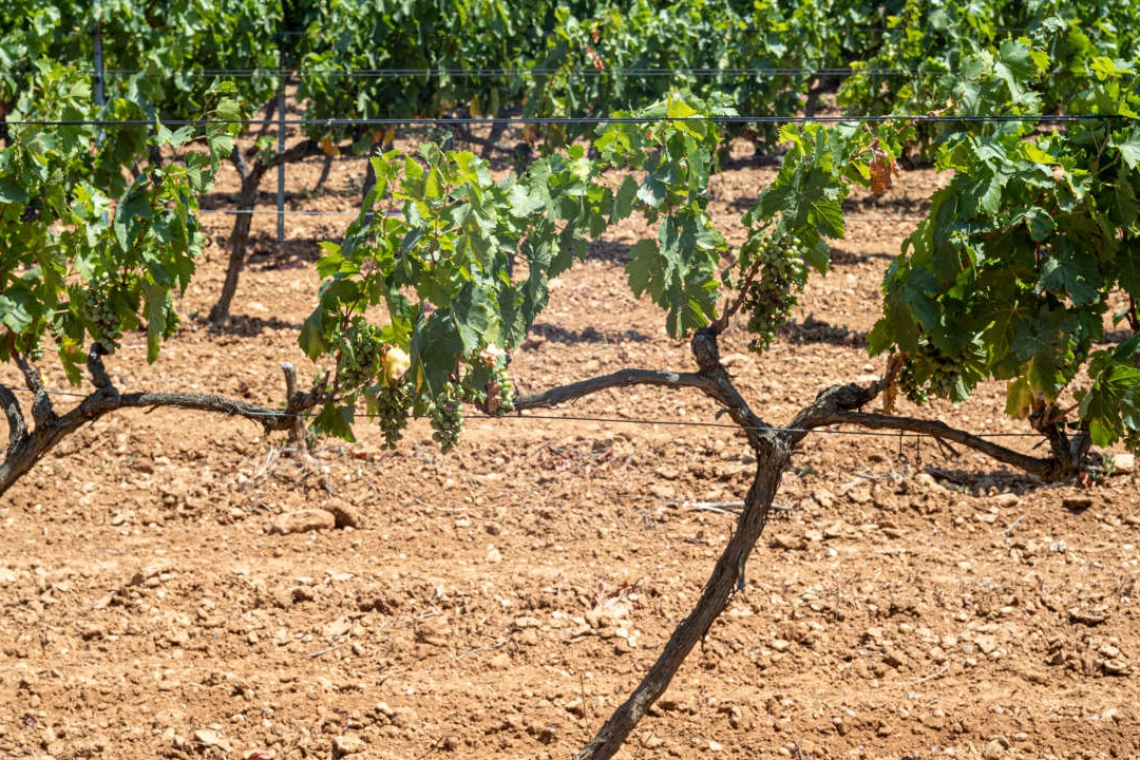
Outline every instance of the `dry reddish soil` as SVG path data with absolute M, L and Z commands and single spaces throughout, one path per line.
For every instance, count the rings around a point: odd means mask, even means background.
M 442 457 L 419 422 L 396 453 L 381 452 L 379 431 L 362 423 L 359 444 L 322 443 L 305 463 L 249 422 L 168 409 L 111 415 L 65 441 L 0 502 L 0 758 L 569 758 L 641 679 L 676 624 L 693 605 L 733 527 L 733 515 L 711 510 L 744 498 L 755 464 L 742 438 L 698 394 L 638 388 L 608 392 L 541 416 L 469 421 L 461 448 Z M 967 451 L 956 455 L 932 441 L 830 431 L 809 437 L 778 497 L 780 509 L 747 567 L 747 583 L 622 751 L 622 758 L 1140 758 L 1140 634 L 1134 597 L 1140 539 L 1136 476 L 1122 469 L 1090 486 L 1041 484 Z M 146 367 L 143 338 L 133 335 L 108 365 L 120 388 L 217 392 L 270 405 L 282 401 L 281 360 L 313 372 L 296 347 L 297 331 L 315 302 L 317 241 L 335 237 L 350 217 L 290 215 L 286 246 L 277 248 L 269 215 L 256 218 L 257 246 L 240 286 L 233 324 L 219 331 L 200 322 L 220 288 L 226 251 L 215 241 L 181 306 L 188 316 L 156 366 Z M 739 327 L 726 334 L 721 348 L 745 396 L 766 420 L 787 421 L 825 386 L 881 373 L 883 361 L 868 359 L 860 337 L 875 321 L 881 275 L 942 178 L 912 170 L 884 198 L 851 200 L 849 233 L 827 278 L 814 278 L 796 323 L 764 357 L 750 355 Z M 631 223 L 593 248 L 591 259 L 555 282 L 550 306 L 511 365 L 519 387 L 527 392 L 625 367 L 691 369 L 687 346 L 667 339 L 661 312 L 629 294 L 622 272 L 624 251 L 644 230 Z M 364 168 L 359 160 L 337 159 L 324 192 L 314 193 L 321 160 L 289 168 L 289 209 L 327 213 L 354 209 Z M 1024 434 L 1024 425 L 1004 418 L 1002 387 L 990 384 L 959 409 L 941 403 L 918 411 L 979 432 Z M 734 220 L 773 174 L 743 154 L 714 185 L 715 211 L 734 241 Z M 228 208 L 237 184 L 229 171 L 206 205 Z M 205 216 L 211 234 L 224 243 L 232 216 Z M 1032 447 L 1035 439 L 1010 437 L 1009 446 Z

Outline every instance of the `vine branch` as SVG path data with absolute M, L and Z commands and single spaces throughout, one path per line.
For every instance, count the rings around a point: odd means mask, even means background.
M 550 407 L 569 402 L 612 388 L 648 385 L 676 388 L 692 387 L 704 389 L 708 382 L 702 375 L 694 373 L 682 373 L 637 369 L 624 369 L 609 375 L 600 376 L 552 388 L 541 392 L 519 396 L 513 401 L 516 411 Z
M 31 365 L 23 355 L 13 350 L 12 355 L 15 362 L 23 375 L 27 389 L 33 393 L 32 415 L 37 426 L 50 424 L 55 421 L 56 417 L 50 397 L 47 392 L 37 369 Z
M 26 425 L 23 413 L 16 396 L 9 388 L 0 383 L 0 405 L 2 405 L 9 429 L 9 440 L 8 449 L 14 449 L 23 439 L 27 433 Z
M 790 466 L 791 448 L 787 443 L 786 433 L 777 433 L 753 413 L 735 387 L 720 361 L 717 340 L 718 326 L 714 324 L 696 331 L 689 345 L 701 372 L 685 376 L 691 385 L 723 405 L 728 414 L 743 428 L 757 456 L 757 469 L 734 533 L 717 562 L 699 600 L 690 613 L 675 629 L 660 656 L 625 702 L 618 707 L 589 742 L 575 756 L 575 760 L 606 760 L 616 753 L 642 718 L 665 691 L 685 659 L 723 611 L 735 589 L 742 587 L 745 564 L 763 530 L 783 473 Z
M 987 455 L 995 460 L 1015 467 L 1049 482 L 1057 482 L 1072 476 L 1080 461 L 1069 456 L 1035 457 L 995 443 L 987 439 L 950 426 L 938 421 L 837 409 L 794 421 L 791 426 L 806 431 L 798 434 L 801 439 L 807 435 L 807 430 L 837 424 L 849 424 L 873 430 L 894 430 L 931 436 L 939 440 L 950 441 Z M 839 386 L 847 389 L 853 386 Z
M 290 430 L 296 422 L 298 414 L 317 405 L 319 401 L 315 394 L 292 392 L 284 409 L 273 409 L 213 394 L 195 394 L 175 392 L 144 392 L 121 394 L 114 386 L 103 365 L 102 358 L 104 351 L 97 343 L 88 353 L 87 366 L 96 390 L 82 399 L 77 406 L 61 416 L 51 412 L 49 416 L 34 413 L 36 425 L 31 433 L 27 433 L 26 424 L 13 392 L 0 385 L 0 401 L 4 406 L 9 425 L 9 445 L 4 459 L 0 464 L 0 495 L 6 492 L 8 488 L 61 440 L 87 423 L 93 422 L 110 413 L 121 409 L 167 407 L 215 413 L 245 418 L 260 424 L 266 432 Z M 35 376 L 36 403 L 48 398 L 35 370 L 24 362 L 25 376 Z

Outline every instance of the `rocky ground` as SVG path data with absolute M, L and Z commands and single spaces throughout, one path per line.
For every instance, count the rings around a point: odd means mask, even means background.
M 639 681 L 699 594 L 734 525 L 730 504 L 743 498 L 755 465 L 742 438 L 698 394 L 636 388 L 612 391 L 542 415 L 469 421 L 459 450 L 441 457 L 418 422 L 398 452 L 383 452 L 377 429 L 363 426 L 359 444 L 323 443 L 304 461 L 249 422 L 165 409 L 109 416 L 65 441 L 0 501 L 0 758 L 503 758 L 568 758 Z M 932 441 L 831 430 L 809 437 L 778 497 L 780 509 L 748 565 L 746 585 L 621 753 L 622 758 L 1140 758 L 1140 635 L 1133 595 L 1140 557 L 1140 508 L 1131 460 L 1121 455 L 1089 484 L 1045 485 L 966 451 L 957 456 Z M 181 305 L 188 318 L 155 367 L 146 367 L 143 337 L 133 335 L 108 365 L 120 388 L 217 392 L 273 406 L 283 398 L 282 360 L 311 372 L 295 343 L 299 326 L 315 304 L 317 241 L 335 237 L 349 216 L 288 216 L 288 244 L 275 247 L 272 216 L 256 217 L 257 247 L 240 286 L 233 323 L 220 331 L 200 321 L 220 288 L 226 251 L 215 242 Z M 884 198 L 851 200 L 848 232 L 828 277 L 814 279 L 796 321 L 767 355 L 750 355 L 740 328 L 727 332 L 721 349 L 743 393 L 766 420 L 788 420 L 825 386 L 883 372 L 861 343 L 876 317 L 881 275 L 941 178 L 930 171 L 910 171 Z M 622 271 L 624 250 L 645 231 L 630 223 L 593 249 L 591 260 L 556 281 L 550 307 L 510 365 L 521 389 L 528 391 L 625 367 L 688 370 L 688 348 L 665 337 L 663 314 L 629 294 Z M 324 192 L 313 193 L 321 161 L 289 169 L 290 209 L 327 213 L 354 210 L 364 165 L 340 158 Z M 992 384 L 960 407 L 903 408 L 1027 447 L 1026 426 L 1003 417 L 1003 388 Z M 743 155 L 714 185 L 715 209 L 731 239 L 740 240 L 734 220 L 773 172 Z M 236 184 L 228 174 L 207 205 L 229 207 Z M 211 234 L 224 243 L 232 216 L 206 216 Z

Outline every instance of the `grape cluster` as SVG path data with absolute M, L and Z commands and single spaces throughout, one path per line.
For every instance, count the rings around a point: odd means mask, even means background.
M 916 375 L 914 361 L 909 357 L 905 357 L 901 365 L 896 378 L 896 383 L 904 392 L 909 400 L 916 405 L 922 405 L 928 402 L 929 398 L 926 390 L 918 380 Z
M 510 377 L 505 361 L 494 363 L 492 369 L 493 379 L 488 388 L 488 407 L 491 412 L 510 412 L 514 410 L 514 399 L 515 393 L 513 383 Z M 492 398 L 497 399 L 496 409 L 491 409 Z
M 92 338 L 96 343 L 100 344 L 107 354 L 112 354 L 118 347 L 123 334 L 121 320 L 114 305 L 110 283 L 94 280 L 89 284 L 84 300 L 83 315 L 88 323 L 88 328 Z
M 458 396 L 454 387 L 450 386 L 445 392 L 434 399 L 428 406 L 428 414 L 433 431 L 432 438 L 440 447 L 442 453 L 448 453 L 458 442 L 463 423 L 463 413 L 461 400 Z
M 337 365 L 337 376 L 342 389 L 362 387 L 372 380 L 379 372 L 381 360 L 381 342 L 371 327 L 366 324 L 352 325 L 343 334 Z
M 459 396 L 462 401 L 474 404 L 482 411 L 490 415 L 494 415 L 514 411 L 515 388 L 508 372 L 509 357 L 505 351 L 492 344 L 483 349 L 478 356 L 478 360 L 470 363 L 460 385 Z
M 965 396 L 972 384 L 967 375 L 967 369 L 960 360 L 947 356 L 928 343 L 922 342 L 917 350 L 908 354 L 901 367 L 898 377 L 898 383 L 911 401 L 917 404 L 926 403 L 932 396 L 958 402 L 965 400 Z
M 748 330 L 755 336 L 748 347 L 755 352 L 762 352 L 770 346 L 778 331 L 788 320 L 807 279 L 807 270 L 801 245 L 794 240 L 777 243 L 769 236 L 755 252 L 752 260 L 762 262 L 760 277 L 750 283 L 744 295 L 743 307 L 748 313 Z
M 411 384 L 407 383 L 392 385 L 380 383 L 367 389 L 375 394 L 369 399 L 371 406 L 370 412 L 376 417 L 385 441 L 382 448 L 395 449 L 397 444 L 402 438 L 408 424 L 409 412 L 412 405 Z

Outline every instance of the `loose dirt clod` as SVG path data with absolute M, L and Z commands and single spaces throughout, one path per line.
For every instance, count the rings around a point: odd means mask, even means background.
M 268 533 L 285 535 L 323 530 L 331 530 L 337 527 L 337 518 L 332 512 L 321 509 L 309 509 L 279 515 L 270 522 Z

